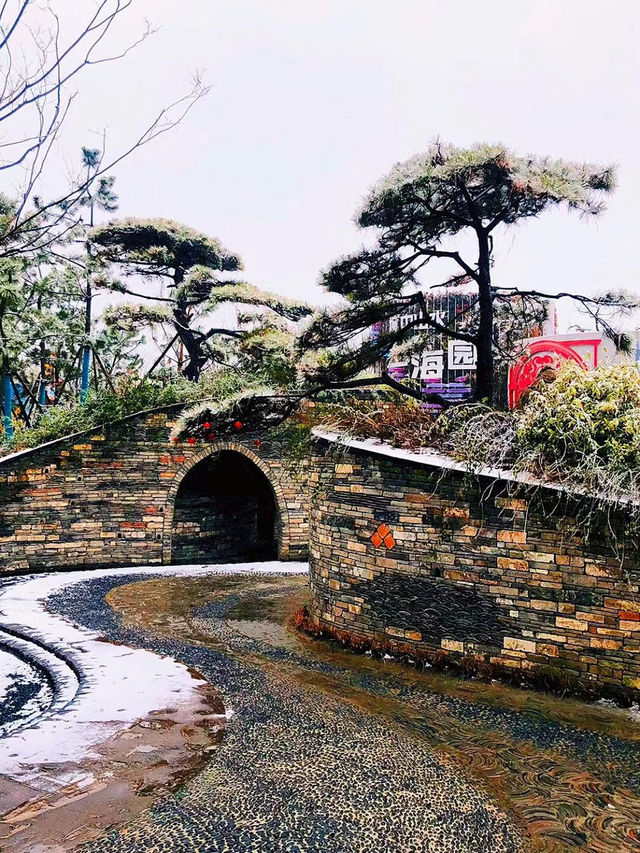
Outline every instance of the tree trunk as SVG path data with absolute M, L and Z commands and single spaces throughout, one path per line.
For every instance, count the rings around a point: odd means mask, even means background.
M 188 327 L 188 318 L 185 311 L 178 305 L 174 310 L 174 316 L 176 323 L 174 327 L 180 341 L 180 348 L 184 347 L 188 356 L 188 360 L 185 366 L 181 370 L 182 374 L 191 381 L 197 381 L 199 377 L 201 368 L 201 359 L 199 342 L 194 334 Z
M 186 304 L 178 302 L 173 312 L 176 325 L 175 330 L 189 357 L 188 361 L 182 372 L 189 381 L 198 381 L 205 360 L 202 353 L 202 341 L 189 327 L 190 320 Z M 177 288 L 184 279 L 184 273 L 179 269 L 173 277 Z
M 14 433 L 12 418 L 13 388 L 8 364 L 5 358 L 3 365 L 2 376 L 2 417 L 3 421 L 4 441 L 12 440 Z
M 92 351 L 90 343 L 92 326 L 92 293 L 90 264 L 91 252 L 91 246 L 87 243 L 87 261 L 85 307 L 85 322 L 84 327 L 86 342 L 83 350 L 81 372 L 80 402 L 86 403 L 89 395 L 91 360 Z M 92 199 L 90 206 L 90 221 L 89 226 L 91 230 L 94 226 L 94 203 Z
M 489 238 L 485 231 L 478 232 L 479 252 L 478 270 L 479 274 L 478 286 L 479 290 L 479 320 L 477 340 L 477 363 L 475 401 L 485 401 L 489 404 L 493 404 L 494 382 L 493 335 L 494 329 L 494 308 L 491 287 Z
M 92 320 L 91 316 L 92 296 L 90 276 L 87 274 L 86 285 L 85 308 L 85 320 L 84 329 L 87 342 L 84 346 L 81 363 L 81 376 L 80 399 L 81 403 L 86 403 L 89 395 L 91 360 L 91 347 L 88 342 L 91 335 Z
M 45 408 L 47 395 L 46 394 L 46 346 L 45 339 L 41 337 L 39 345 L 40 367 L 40 379 L 38 387 L 38 401 L 43 410 Z M 42 294 L 40 294 L 37 302 L 38 310 L 42 311 Z

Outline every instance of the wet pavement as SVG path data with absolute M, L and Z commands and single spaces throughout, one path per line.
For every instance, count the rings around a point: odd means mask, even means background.
M 450 676 L 344 651 L 335 645 L 300 635 L 287 622 L 307 597 L 306 578 L 247 575 L 143 579 L 121 575 L 77 583 L 49 599 L 50 608 L 116 641 L 171 655 L 201 673 L 217 689 L 231 719 L 207 766 L 175 793 L 163 797 L 136 818 L 82 848 L 86 853 L 154 851 L 285 851 L 311 853 L 418 851 L 628 851 L 640 851 L 640 726 L 624 711 Z

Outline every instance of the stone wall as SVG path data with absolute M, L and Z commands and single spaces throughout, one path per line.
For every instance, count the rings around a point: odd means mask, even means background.
M 174 505 L 178 487 L 189 470 L 199 462 L 220 451 L 231 450 L 241 454 L 259 467 L 271 484 L 277 507 L 278 550 L 280 559 L 306 559 L 308 535 L 306 465 L 298 460 L 288 461 L 282 445 L 273 437 L 239 433 L 233 442 L 171 444 L 168 436 L 178 409 L 174 408 L 127 419 L 98 432 L 93 432 L 0 459 L 0 576 L 15 572 L 84 567 L 112 567 L 148 564 L 171 564 L 174 527 Z
M 257 520 L 258 505 L 256 499 L 251 497 L 222 498 L 215 501 L 205 497 L 193 498 L 175 509 L 172 542 L 172 563 L 177 565 L 262 559 L 277 559 L 277 552 L 274 539 L 273 548 L 258 541 Z
M 349 449 L 328 454 L 315 476 L 311 514 L 310 546 L 312 603 L 311 618 L 316 627 L 341 639 L 429 657 L 448 655 L 464 664 L 525 670 L 590 685 L 600 692 L 623 687 L 640 689 L 640 605 L 638 560 L 616 558 L 606 535 L 596 536 L 596 543 L 584 543 L 570 517 L 580 512 L 583 499 L 567 497 L 556 490 L 474 476 L 410 454 L 368 450 L 354 441 Z
M 590 543 L 577 534 L 571 520 L 580 510 L 582 501 L 555 490 L 481 476 L 471 477 L 437 459 L 357 445 L 338 450 L 330 441 L 320 441 L 319 456 L 290 459 L 276 435 L 238 434 L 233 441 L 174 445 L 168 439 L 175 411 L 166 410 L 124 420 L 107 428 L 0 460 L 0 574 L 65 568 L 126 566 L 234 559 L 233 544 L 239 530 L 252 530 L 258 543 L 258 496 L 249 493 L 232 536 L 226 516 L 197 506 L 198 500 L 236 499 L 237 495 L 197 495 L 181 503 L 180 487 L 191 470 L 228 450 L 251 462 L 267 479 L 276 505 L 275 536 L 280 559 L 304 559 L 310 545 L 312 618 L 318 628 L 347 640 L 428 656 L 440 655 L 512 669 L 535 671 L 605 687 L 640 689 L 640 574 L 636 558 L 619 559 L 611 548 L 606 529 Z M 222 550 L 212 555 L 209 540 L 219 533 Z

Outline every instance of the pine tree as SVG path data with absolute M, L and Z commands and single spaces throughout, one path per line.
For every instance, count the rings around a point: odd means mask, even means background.
M 426 326 L 442 335 L 473 344 L 477 347 L 476 399 L 494 401 L 494 354 L 500 338 L 495 327 L 498 308 L 519 295 L 521 300 L 570 296 L 587 305 L 621 304 L 620 294 L 591 298 L 578 294 L 563 293 L 547 294 L 502 287 L 492 283 L 494 231 L 540 215 L 546 209 L 561 205 L 592 218 L 602 213 L 605 196 L 614 189 L 614 168 L 531 156 L 518 156 L 502 145 L 479 144 L 465 150 L 436 141 L 425 152 L 397 165 L 370 192 L 357 216 L 358 226 L 375 231 L 376 245 L 335 262 L 323 275 L 322 282 L 327 291 L 343 296 L 347 303 L 318 317 L 300 339 L 300 349 L 329 349 L 314 379 L 327 383 L 352 377 L 395 347 L 410 340 L 417 327 Z M 474 291 L 473 315 L 465 326 L 457 328 L 437 320 L 431 313 L 424 292 L 424 270 L 429 264 L 429 271 L 439 261 L 452 269 L 434 285 L 450 290 L 464 286 Z M 416 319 L 372 341 L 362 334 L 372 325 L 400 315 L 411 308 Z M 463 249 L 470 235 L 475 249 L 470 259 Z
M 143 325 L 168 329 L 166 353 L 175 343 L 187 353 L 183 365 L 179 359 L 180 370 L 189 380 L 197 380 L 205 367 L 220 361 L 225 341 L 241 342 L 258 328 L 261 321 L 259 316 L 249 328 L 238 328 L 236 324 L 211 326 L 212 314 L 224 305 L 251 305 L 263 310 L 265 315 L 277 315 L 295 323 L 312 311 L 303 303 L 286 299 L 236 279 L 233 274 L 243 269 L 240 257 L 226 249 L 219 241 L 171 220 L 159 219 L 127 219 L 94 229 L 90 238 L 98 261 L 104 268 L 102 286 L 113 291 L 142 298 L 147 304 L 118 304 L 105 314 L 106 321 L 121 328 Z M 129 283 L 137 277 L 140 282 L 138 289 L 133 290 Z M 110 275 L 110 269 L 120 274 L 120 278 Z M 166 290 L 157 287 L 162 283 L 166 284 Z

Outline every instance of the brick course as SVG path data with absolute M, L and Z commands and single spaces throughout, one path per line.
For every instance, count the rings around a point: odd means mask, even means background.
M 338 458 L 333 450 L 319 465 L 318 485 L 312 499 L 310 522 L 311 619 L 317 627 L 340 638 L 422 656 L 447 655 L 495 664 L 499 668 L 518 668 L 581 683 L 597 691 L 640 687 L 640 605 L 638 560 L 630 553 L 621 561 L 603 534 L 587 544 L 570 521 L 580 510 L 579 501 L 555 490 L 501 482 L 351 447 Z M 381 522 L 388 524 L 396 544 L 390 551 L 370 538 Z
M 256 435 L 240 433 L 233 442 L 223 442 L 173 445 L 168 439 L 176 411 L 154 412 L 111 425 L 101 432 L 93 432 L 0 460 L 0 576 L 16 572 L 85 567 L 112 567 L 170 563 L 172 558 L 173 510 L 178 486 L 191 466 L 220 450 L 235 450 L 252 460 L 265 473 L 274 490 L 278 511 L 278 547 L 280 559 L 305 559 L 308 537 L 307 488 L 308 466 L 286 460 L 281 444 L 262 434 L 259 447 L 255 445 Z

